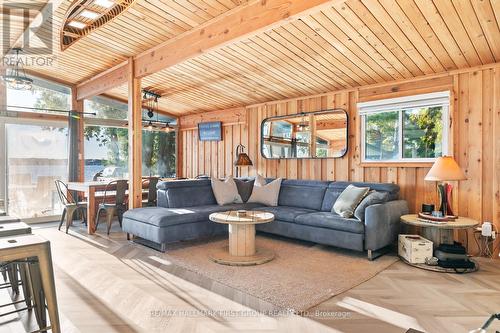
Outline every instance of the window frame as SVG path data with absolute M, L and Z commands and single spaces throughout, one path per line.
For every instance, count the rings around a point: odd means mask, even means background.
M 442 120 L 443 124 L 442 143 L 442 151 L 441 156 L 445 156 L 449 154 L 450 130 L 450 90 L 423 94 L 413 95 L 402 97 L 376 100 L 357 104 L 358 114 L 360 118 L 360 140 L 361 163 L 369 165 L 384 164 L 396 164 L 433 163 L 437 157 L 431 158 L 404 158 L 404 123 L 403 119 L 404 111 L 412 108 L 436 106 L 442 106 Z M 374 160 L 366 159 L 366 116 L 379 113 L 384 113 L 387 112 L 398 112 L 398 159 Z
M 91 126 L 98 127 L 102 127 L 123 128 L 128 130 L 128 119 L 103 118 L 92 116 L 83 117 L 84 127 Z M 174 180 L 179 174 L 179 136 L 180 132 L 178 124 L 178 118 L 176 119 L 170 117 L 174 124 L 175 132 L 174 130 L 175 151 L 174 155 L 175 157 L 174 175 L 175 173 Z M 101 100 L 96 101 L 101 103 L 103 102 L 109 101 L 113 103 L 119 103 L 126 105 L 126 103 L 119 101 L 109 97 L 100 97 Z M 85 101 L 91 101 L 92 98 L 84 100 L 84 110 L 90 112 L 86 107 L 88 105 Z M 147 110 L 143 108 L 142 110 L 144 119 L 144 114 Z M 143 126 L 142 131 L 147 131 Z M 160 117 L 165 116 L 160 113 Z M 85 148 L 84 150 L 84 160 L 85 158 Z

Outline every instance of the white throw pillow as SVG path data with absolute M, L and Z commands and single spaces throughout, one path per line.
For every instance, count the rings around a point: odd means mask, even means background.
M 240 195 L 238 192 L 236 184 L 232 176 L 230 176 L 224 181 L 215 178 L 211 178 L 211 184 L 213 192 L 217 201 L 218 205 L 223 205 L 235 203 L 243 203 Z
M 280 178 L 276 179 L 268 184 L 267 185 L 265 179 L 261 175 L 257 175 L 252 192 L 251 196 L 247 202 L 252 203 L 258 203 L 263 204 L 269 206 L 278 206 L 278 200 L 282 179 Z
M 368 193 L 370 189 L 369 187 L 357 187 L 351 184 L 349 184 L 339 196 L 333 206 L 332 212 L 336 213 L 342 217 L 349 218 L 353 216 L 356 208 Z

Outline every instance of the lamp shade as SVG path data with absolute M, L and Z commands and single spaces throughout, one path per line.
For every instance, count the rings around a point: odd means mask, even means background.
M 454 159 L 450 156 L 444 156 L 436 159 L 432 167 L 427 174 L 424 179 L 427 181 L 452 181 L 463 180 L 467 179 L 464 173 Z
M 242 152 L 238 154 L 237 159 L 235 163 L 235 166 L 252 166 L 253 164 L 251 160 L 247 154 L 243 152 Z

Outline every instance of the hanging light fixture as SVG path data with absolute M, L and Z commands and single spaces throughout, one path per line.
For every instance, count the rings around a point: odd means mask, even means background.
M 20 48 L 15 48 L 13 49 L 16 53 L 15 58 L 15 62 L 14 66 L 9 66 L 7 69 L 6 74 L 1 76 L 2 81 L 6 84 L 8 88 L 16 90 L 32 90 L 33 80 L 27 76 L 23 67 L 21 59 L 19 57 L 19 53 L 23 50 Z
M 165 128 L 164 126 L 163 130 L 165 133 L 170 133 L 173 129 L 170 125 L 170 124 L 168 121 L 165 125 Z
M 143 125 L 147 131 L 151 131 L 155 130 L 158 131 L 168 133 L 175 129 L 170 125 L 170 121 L 160 120 L 159 118 L 158 105 L 158 101 L 161 95 L 151 91 L 143 89 L 142 94 L 143 92 L 143 109 L 147 111 L 146 113 L 147 117 L 143 118 Z M 156 112 L 156 117 L 154 116 Z
M 309 124 L 306 120 L 305 117 L 305 113 L 303 113 L 301 122 L 299 122 L 296 126 L 297 131 L 301 132 L 305 132 L 309 130 Z

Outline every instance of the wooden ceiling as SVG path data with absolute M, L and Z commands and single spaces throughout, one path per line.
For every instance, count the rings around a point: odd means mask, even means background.
M 19 38 L 28 25 L 35 19 L 36 15 L 46 4 L 48 0 L 28 0 L 24 1 L 14 0 L 2 0 L 0 3 L 0 37 L 1 53 L 3 56 L 3 50 L 14 44 Z M 23 9 L 27 8 L 26 4 L 29 4 L 30 11 L 26 12 Z M 5 34 L 10 38 L 4 39 Z
M 53 77 L 65 82 L 78 83 L 94 76 L 117 64 L 121 63 L 131 57 L 147 50 L 167 40 L 191 29 L 247 1 L 243 0 L 148 0 L 138 0 L 125 12 L 117 18 L 96 30 L 64 51 L 60 51 L 59 32 L 65 16 L 73 1 L 69 0 L 49 0 L 58 6 L 53 6 L 55 10 L 52 20 L 44 24 L 40 29 L 44 38 L 38 44 L 34 41 L 33 46 L 38 46 L 42 43 L 53 42 L 53 55 L 57 59 L 56 66 L 35 68 L 34 71 L 49 77 Z M 54 39 L 50 40 L 49 28 L 52 28 Z
M 142 87 L 161 92 L 160 107 L 176 114 L 183 114 L 241 106 L 281 99 L 322 93 L 347 88 L 414 77 L 497 62 L 500 62 L 500 0 L 348 0 L 343 4 L 337 5 L 243 40 L 204 54 L 144 78 Z M 58 68 L 42 69 L 41 73 L 75 83 L 81 82 L 126 59 L 201 24 L 222 13 L 238 6 L 242 1 L 218 0 L 138 0 L 129 10 L 117 19 L 82 39 L 63 53 L 58 53 Z M 109 95 L 126 98 L 126 86 L 110 90 Z M 69 2 L 61 4 L 53 21 L 57 23 L 69 6 Z

